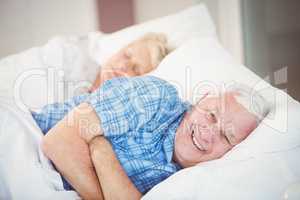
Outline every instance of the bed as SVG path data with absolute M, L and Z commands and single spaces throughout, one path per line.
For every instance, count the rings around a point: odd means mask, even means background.
M 275 88 L 245 67 L 235 62 L 231 55 L 222 46 L 218 40 L 215 27 L 204 4 L 199 4 L 186 10 L 125 29 L 115 33 L 107 35 L 100 33 L 90 33 L 84 36 L 60 37 L 53 38 L 46 44 L 0 60 L 0 177 L 0 199 L 80 199 L 76 192 L 64 190 L 60 176 L 53 168 L 49 161 L 42 153 L 39 146 L 42 134 L 29 114 L 29 110 L 38 110 L 45 104 L 63 100 L 86 91 L 89 83 L 95 78 L 98 66 L 121 47 L 145 33 L 153 31 L 167 34 L 169 41 L 169 47 L 172 51 L 162 62 L 156 71 L 151 74 L 168 80 L 177 87 L 182 98 L 193 102 L 209 88 L 201 86 L 218 87 L 235 82 L 244 83 L 255 89 L 268 100 L 271 110 L 269 114 L 257 129 L 244 141 L 226 154 L 223 158 L 198 165 L 178 172 L 153 188 L 141 199 L 264 199 L 300 199 L 300 161 L 299 157 L 300 149 L 300 104 L 284 92 Z

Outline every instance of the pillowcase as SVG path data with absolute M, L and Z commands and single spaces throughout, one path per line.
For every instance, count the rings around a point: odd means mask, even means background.
M 197 99 L 192 99 L 202 94 L 198 94 L 200 91 L 205 93 L 206 89 L 215 90 L 223 83 L 229 83 L 234 81 L 245 84 L 258 89 L 262 87 L 269 87 L 271 86 L 247 68 L 236 63 L 228 52 L 221 46 L 216 38 L 212 37 L 207 37 L 205 38 L 196 38 L 192 39 L 173 52 L 166 56 L 155 71 L 151 72 L 151 74 L 166 79 L 176 85 L 181 97 L 194 103 L 195 103 Z
M 142 200 L 162 199 L 167 200 L 199 200 L 204 199 L 209 200 L 230 199 L 237 200 L 241 199 L 246 200 L 262 200 L 285 199 L 287 195 L 293 199 L 299 199 L 299 178 L 300 178 L 299 171 L 300 164 L 297 159 L 300 152 L 300 147 L 286 152 L 277 152 L 276 154 L 262 155 L 259 157 L 237 161 L 231 161 L 217 160 L 205 163 L 199 166 L 182 170 L 176 173 L 150 190 L 147 194 L 143 196 Z M 295 191 L 295 183 L 298 183 L 298 187 Z M 290 192 L 288 190 L 294 190 Z
M 44 45 L 40 47 L 35 47 L 20 53 L 5 58 L 0 61 L 0 72 L 1 76 L 0 83 L 0 95 L 14 100 L 18 107 L 25 110 L 29 108 L 36 111 L 46 104 L 56 102 L 60 102 L 84 91 L 92 82 L 95 78 L 99 69 L 99 65 L 94 62 L 89 55 L 89 51 L 93 48 L 93 44 L 101 38 L 101 33 L 91 33 L 88 35 L 80 37 L 75 36 L 63 37 L 56 37 L 50 40 Z
M 185 169 L 175 174 L 155 187 L 142 198 L 146 200 L 149 199 L 280 199 L 288 185 L 300 179 L 300 160 L 296 158 L 300 151 L 300 125 L 298 119 L 300 115 L 300 104 L 285 93 L 273 87 L 244 66 L 237 64 L 223 47 L 213 38 L 202 38 L 194 39 L 188 42 L 168 55 L 151 75 L 157 76 L 167 80 L 176 86 L 182 98 L 190 101 L 194 103 L 204 94 L 208 91 L 221 89 L 230 84 L 239 83 L 245 84 L 266 98 L 270 105 L 270 112 L 267 116 L 253 132 L 243 142 L 236 146 L 224 156 L 220 159 L 208 162 L 202 163 L 194 167 Z
M 168 55 L 161 63 L 156 70 L 150 74 L 164 79 L 175 85 L 181 97 L 186 100 L 195 103 L 205 94 L 209 91 L 219 91 L 235 84 L 244 84 L 248 86 L 256 92 L 263 96 L 268 102 L 270 106 L 270 112 L 261 125 L 269 126 L 282 132 L 287 132 L 288 120 L 287 116 L 288 106 L 298 105 L 295 101 L 284 92 L 275 88 L 244 66 L 236 63 L 229 54 L 219 43 L 215 38 L 198 38 L 190 41 Z M 270 131 L 260 135 L 260 139 L 254 142 L 257 145 L 251 144 L 251 151 L 246 152 L 253 154 L 264 151 L 281 150 L 299 145 L 298 135 L 290 134 L 283 136 L 277 134 L 277 137 L 273 137 Z M 272 141 L 267 144 L 263 144 L 258 141 L 268 141 L 272 136 Z M 300 126 L 295 123 L 294 125 Z
M 93 50 L 94 54 L 93 55 L 94 60 L 96 60 L 98 64 L 102 64 L 108 58 L 115 53 L 120 49 L 125 46 L 129 43 L 145 34 L 149 32 L 158 32 L 165 33 L 167 36 L 169 45 L 169 49 L 173 49 L 181 45 L 191 38 L 198 37 L 208 37 L 206 36 L 216 37 L 216 29 L 210 16 L 208 10 L 204 4 L 198 4 L 200 5 L 193 6 L 175 14 L 163 17 L 156 19 L 140 24 L 129 27 L 108 35 L 101 38 L 98 43 Z

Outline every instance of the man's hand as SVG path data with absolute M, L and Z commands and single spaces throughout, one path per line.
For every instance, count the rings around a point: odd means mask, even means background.
M 91 141 L 89 146 L 90 150 L 91 157 L 100 183 L 102 188 L 104 198 L 107 200 L 119 200 L 117 199 L 127 200 L 125 199 L 131 200 L 140 199 L 142 195 L 128 177 L 123 169 L 116 156 L 112 148 L 110 143 L 106 140 L 104 136 L 97 136 Z

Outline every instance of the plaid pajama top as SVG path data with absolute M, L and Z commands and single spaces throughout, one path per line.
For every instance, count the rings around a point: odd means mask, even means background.
M 107 81 L 99 88 L 91 94 L 88 93 L 77 96 L 63 103 L 56 103 L 47 105 L 38 113 L 32 111 L 32 115 L 44 134 L 60 120 L 73 108 L 83 102 L 89 103 L 95 110 L 101 122 L 101 126 L 104 132 L 104 136 L 109 140 L 115 152 L 117 157 L 126 173 L 141 193 L 145 193 L 155 185 L 162 181 L 180 169 L 180 166 L 172 161 L 175 133 L 185 112 L 189 109 L 190 105 L 188 102 L 184 102 L 180 99 L 176 90 L 172 85 L 165 81 L 152 76 L 141 76 L 128 78 L 123 77 L 119 78 L 115 78 Z

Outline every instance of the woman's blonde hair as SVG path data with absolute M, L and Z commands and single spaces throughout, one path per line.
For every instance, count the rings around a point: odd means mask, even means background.
M 158 66 L 158 65 L 162 60 L 168 53 L 167 46 L 167 38 L 165 34 L 161 33 L 154 33 L 150 32 L 142 36 L 138 41 L 143 41 L 147 43 L 151 53 L 151 61 L 152 65 L 154 68 Z M 154 41 L 156 45 L 152 45 Z

